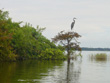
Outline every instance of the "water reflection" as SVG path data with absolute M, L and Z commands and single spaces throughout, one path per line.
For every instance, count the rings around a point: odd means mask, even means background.
M 79 79 L 81 72 L 81 62 L 79 61 L 75 61 L 71 60 L 70 63 L 67 63 L 67 61 L 39 61 L 33 60 L 35 61 L 29 60 L 20 62 L 15 62 L 7 63 L 9 62 L 1 63 L 0 64 L 0 83 L 79 83 Z
M 11 81 L 13 77 L 13 75 L 16 69 L 16 63 L 10 63 L 6 62 L 6 63 L 1 62 L 0 65 L 0 83 L 11 83 Z M 13 78 L 13 80 L 14 80 L 14 79 Z
M 110 78 L 110 60 L 109 62 L 108 58 L 105 60 L 100 60 L 92 59 L 88 56 L 92 54 L 103 53 L 98 51 L 93 51 L 89 52 L 85 51 L 83 53 L 83 58 L 81 68 L 80 83 L 109 83 L 110 81 L 109 76 Z M 103 52 L 106 53 L 109 58 L 109 56 L 110 52 Z
M 67 83 L 79 83 L 79 79 L 81 72 L 81 68 L 80 64 L 81 66 L 80 62 L 76 61 L 72 62 L 71 62 L 67 64 Z
M 59 66 L 60 69 L 61 64 L 62 66 L 63 61 L 39 61 L 33 60 L 35 61 L 29 60 L 31 61 L 27 60 L 29 61 L 18 62 L 14 62 L 10 63 L 6 62 L 8 63 L 0 63 L 0 83 L 28 83 L 26 82 L 33 83 L 40 83 L 41 79 L 47 76 L 48 76 L 48 72 L 50 71 L 54 71 L 53 70 L 55 66 Z
M 110 83 L 110 62 L 109 60 L 110 58 L 106 58 L 108 59 L 104 61 L 96 60 L 88 58 L 88 55 L 92 53 L 89 52 L 83 52 L 82 62 L 81 60 L 71 60 L 70 63 L 67 63 L 67 61 L 50 61 L 46 60 L 44 61 L 30 60 L 19 62 L 10 62 L 12 63 L 6 62 L 0 63 L 0 83 Z M 108 57 L 110 57 L 109 55 Z
M 44 79 L 48 79 L 48 81 L 42 82 L 40 83 L 79 83 L 79 80 L 81 72 L 81 62 L 79 61 L 70 61 L 70 63 L 67 63 L 67 61 L 64 61 L 64 63 L 61 68 L 55 68 L 55 70 L 50 72 L 49 75 L 50 76 L 48 76 Z

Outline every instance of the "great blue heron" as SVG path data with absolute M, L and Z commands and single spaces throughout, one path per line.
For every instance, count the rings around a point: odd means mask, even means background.
M 75 23 L 75 19 L 77 18 L 73 18 L 73 22 L 71 24 L 71 31 L 73 28 Z

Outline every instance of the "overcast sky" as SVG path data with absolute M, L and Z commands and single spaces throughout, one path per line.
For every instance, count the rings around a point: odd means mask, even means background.
M 72 30 L 70 28 L 70 27 L 72 20 L 73 22 L 73 17 L 76 17 L 76 23 L 73 29 L 74 31 L 79 33 L 82 37 L 78 40 L 82 43 L 80 45 L 84 47 L 110 47 L 110 0 L 0 0 L 0 9 L 5 8 L 3 9 L 9 11 L 9 15 L 13 20 L 18 22 L 19 21 L 28 22 L 32 24 L 35 28 L 38 24 L 41 27 L 46 27 L 46 29 L 43 33 L 43 35 L 47 37 L 49 39 L 53 38 L 57 33 L 63 30 L 68 31 Z

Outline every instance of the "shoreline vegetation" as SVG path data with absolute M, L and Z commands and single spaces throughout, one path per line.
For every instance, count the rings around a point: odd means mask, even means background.
M 59 45 L 57 46 L 52 42 L 44 36 L 43 37 L 42 33 L 45 29 L 46 28 L 42 28 L 38 26 L 36 28 L 31 25 L 32 24 L 26 23 L 26 24 L 21 26 L 22 22 L 13 22 L 11 18 L 9 17 L 9 13 L 6 11 L 0 10 L 0 61 L 14 61 L 28 59 L 34 59 L 57 60 L 62 60 L 66 59 L 66 56 L 64 54 L 65 51 L 63 47 Z
M 91 54 L 90 57 L 91 60 L 102 61 L 106 61 L 107 59 L 107 54 L 105 53 L 98 53 L 96 54 Z

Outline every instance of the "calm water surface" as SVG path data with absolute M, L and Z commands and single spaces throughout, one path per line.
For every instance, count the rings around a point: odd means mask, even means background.
M 71 60 L 70 64 L 67 63 L 67 61 L 44 61 L 30 60 L 19 62 L 14 62 L 8 63 L 10 62 L 0 63 L 0 83 L 110 83 L 110 52 L 99 52 L 91 51 L 93 52 L 85 51 L 81 53 L 83 54 L 82 61 L 80 58 L 76 61 Z M 106 53 L 108 55 L 108 59 L 105 61 L 99 61 L 91 60 L 89 57 L 90 54 L 94 54 L 95 53 Z

